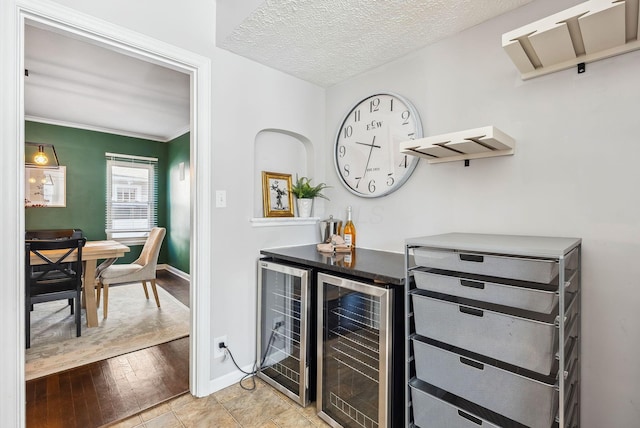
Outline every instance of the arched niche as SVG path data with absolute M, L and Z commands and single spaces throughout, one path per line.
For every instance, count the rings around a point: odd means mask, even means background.
M 287 174 L 291 174 L 293 182 L 297 176 L 306 176 L 312 178 L 314 183 L 319 182 L 315 177 L 315 155 L 313 145 L 307 137 L 292 131 L 274 128 L 266 128 L 257 133 L 254 142 L 254 204 L 253 213 L 254 219 L 263 218 L 262 171 L 266 171 Z

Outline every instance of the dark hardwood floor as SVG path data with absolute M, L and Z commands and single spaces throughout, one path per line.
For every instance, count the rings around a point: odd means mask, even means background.
M 189 391 L 189 338 L 187 337 L 113 358 L 79 367 L 26 382 L 26 415 L 27 427 L 40 428 L 44 427 L 85 428 L 98 427 L 127 417 Z M 189 306 L 189 282 L 163 270 L 157 273 L 157 284 L 166 290 L 184 304 Z
M 188 280 L 179 277 L 166 270 L 159 270 L 156 275 L 157 279 L 157 284 L 159 285 L 187 307 L 190 307 L 190 284 Z

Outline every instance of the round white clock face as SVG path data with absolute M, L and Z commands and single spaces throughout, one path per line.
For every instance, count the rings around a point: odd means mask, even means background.
M 400 153 L 398 143 L 422 137 L 422 127 L 418 113 L 409 101 L 402 97 L 391 93 L 380 93 L 368 97 L 357 103 L 346 116 L 337 134 L 334 154 L 335 166 L 341 180 L 348 190 L 361 197 L 373 198 L 384 196 L 398 189 L 409 178 L 420 158 Z

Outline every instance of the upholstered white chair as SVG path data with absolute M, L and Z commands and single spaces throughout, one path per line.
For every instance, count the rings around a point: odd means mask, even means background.
M 103 290 L 104 297 L 103 316 L 107 319 L 108 311 L 108 302 L 109 286 L 128 283 L 141 282 L 147 299 L 149 298 L 146 282 L 149 281 L 158 307 L 160 307 L 160 303 L 156 286 L 156 269 L 158 257 L 162 242 L 166 233 L 166 228 L 156 227 L 151 230 L 139 258 L 130 264 L 113 264 L 103 269 L 99 274 L 97 280 L 97 303 L 100 304 L 100 298 L 101 290 Z

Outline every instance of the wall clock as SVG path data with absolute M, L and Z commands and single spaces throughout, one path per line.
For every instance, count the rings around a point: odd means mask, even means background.
M 411 139 L 422 138 L 422 125 L 417 111 L 411 103 L 405 98 L 393 93 L 377 93 L 361 100 L 348 112 L 339 129 L 336 138 L 334 155 L 335 167 L 343 185 L 351 192 L 361 197 L 372 198 L 388 195 L 403 185 L 414 170 L 420 158 L 400 153 L 399 143 Z

